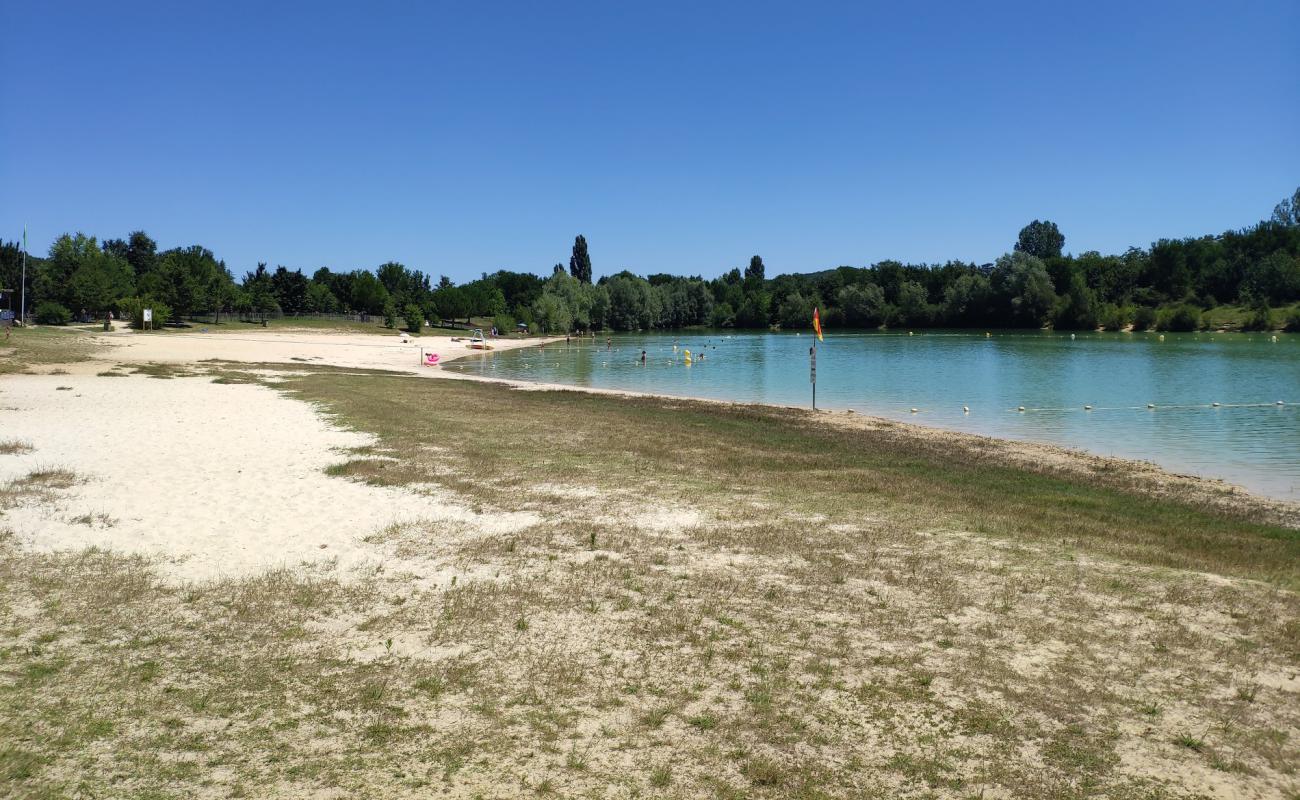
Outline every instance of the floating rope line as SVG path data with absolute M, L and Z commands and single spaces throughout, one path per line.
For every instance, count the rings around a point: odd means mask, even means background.
M 1040 408 L 1019 407 L 1005 410 L 1011 413 L 1029 413 L 1033 412 L 1046 413 L 1092 412 L 1105 411 L 1127 411 L 1131 410 L 1152 411 L 1244 408 L 1293 408 L 1300 407 L 1300 401 L 1275 401 L 1260 403 L 1220 403 L 1198 404 L 1172 404 L 1164 405 L 1152 404 L 1128 406 L 1093 406 L 1089 405 L 1063 408 L 1044 407 Z

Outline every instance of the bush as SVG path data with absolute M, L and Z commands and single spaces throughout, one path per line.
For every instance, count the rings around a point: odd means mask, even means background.
M 1266 331 L 1273 328 L 1271 311 L 1265 303 L 1264 305 L 1253 308 L 1245 319 L 1242 324 L 1242 330 L 1253 331 Z
M 403 309 L 403 314 L 406 324 L 406 329 L 413 334 L 419 334 L 423 327 L 425 321 L 423 311 L 419 305 L 410 302 Z
M 1152 307 L 1148 306 L 1138 306 L 1133 313 L 1133 320 L 1134 330 L 1141 331 L 1148 330 L 1156 324 L 1157 316 L 1156 310 Z
M 1121 331 L 1128 324 L 1133 314 L 1132 309 L 1128 307 L 1107 303 L 1100 306 L 1098 310 L 1098 325 L 1107 331 Z
M 499 335 L 504 336 L 514 332 L 516 328 L 516 320 L 508 314 L 502 313 L 494 316 L 493 321 L 493 325 L 497 330 Z
M 1169 331 L 1194 331 L 1199 329 L 1201 325 L 1201 310 L 1190 304 L 1185 303 L 1162 309 L 1157 316 L 1156 330 Z
M 395 305 L 390 299 L 383 307 L 384 324 L 386 328 L 394 329 L 397 327 L 397 310 Z
M 1291 332 L 1300 332 L 1300 306 L 1290 312 L 1286 318 L 1284 330 Z
M 143 319 L 143 310 L 150 307 L 153 311 L 151 327 L 156 328 L 163 326 L 170 318 L 171 310 L 169 306 L 152 298 L 131 297 L 123 299 L 119 304 L 119 317 L 129 320 L 130 327 L 139 330 L 145 327 Z
M 67 325 L 72 319 L 71 311 L 59 303 L 51 301 L 45 301 L 38 304 L 34 310 L 36 323 L 43 325 Z

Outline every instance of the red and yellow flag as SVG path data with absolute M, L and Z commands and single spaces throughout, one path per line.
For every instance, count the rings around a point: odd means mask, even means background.
M 815 306 L 812 318 L 812 326 L 819 341 L 824 341 L 818 309 Z

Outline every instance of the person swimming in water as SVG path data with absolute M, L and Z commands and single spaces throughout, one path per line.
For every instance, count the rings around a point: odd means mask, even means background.
M 647 360 L 647 352 L 642 349 L 640 357 L 640 363 L 644 366 Z

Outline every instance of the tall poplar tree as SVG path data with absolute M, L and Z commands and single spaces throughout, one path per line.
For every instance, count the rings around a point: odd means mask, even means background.
M 587 241 L 583 235 L 578 235 L 575 239 L 569 268 L 572 276 L 580 281 L 588 284 L 592 283 L 592 268 L 587 246 Z

